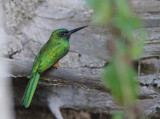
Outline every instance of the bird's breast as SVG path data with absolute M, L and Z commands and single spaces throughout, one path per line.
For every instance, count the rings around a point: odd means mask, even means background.
M 64 50 L 69 51 L 70 47 L 69 42 L 62 42 L 61 44 L 64 48 Z

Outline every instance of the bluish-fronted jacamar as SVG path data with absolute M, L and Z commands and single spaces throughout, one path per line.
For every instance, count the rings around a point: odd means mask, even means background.
M 53 32 L 50 37 L 49 39 L 44 45 L 41 49 L 36 57 L 34 62 L 32 71 L 30 77 L 30 79 L 26 88 L 24 95 L 22 99 L 22 104 L 26 107 L 24 108 L 28 108 L 31 102 L 33 96 L 36 89 L 37 84 L 41 74 L 42 73 L 53 65 L 57 64 L 58 61 L 67 54 L 70 48 L 70 45 L 69 40 L 71 35 L 76 32 L 88 26 L 84 26 L 68 31 L 70 30 L 64 29 L 58 29 L 54 31 Z

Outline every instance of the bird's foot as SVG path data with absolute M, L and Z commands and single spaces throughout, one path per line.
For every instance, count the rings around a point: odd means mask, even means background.
M 54 65 L 55 68 L 57 68 L 61 65 L 59 65 L 59 61 L 57 61 Z

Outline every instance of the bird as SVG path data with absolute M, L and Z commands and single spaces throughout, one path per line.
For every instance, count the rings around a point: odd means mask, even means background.
M 43 46 L 36 57 L 34 61 L 32 71 L 30 75 L 30 79 L 25 90 L 22 100 L 22 105 L 26 108 L 28 108 L 29 107 L 34 94 L 39 80 L 41 74 L 52 66 L 59 66 L 59 60 L 63 57 L 69 52 L 70 46 L 69 40 L 71 35 L 76 32 L 82 29 L 87 27 L 88 26 L 84 26 L 72 30 L 68 30 L 64 28 L 58 29 L 53 31 L 49 39 Z

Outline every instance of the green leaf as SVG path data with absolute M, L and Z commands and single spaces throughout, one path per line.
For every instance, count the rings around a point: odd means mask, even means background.
M 105 85 L 109 88 L 110 88 L 115 98 L 119 100 L 121 104 L 126 105 L 132 104 L 134 103 L 136 98 L 137 98 L 137 85 L 135 81 L 135 76 L 136 78 L 135 72 L 131 65 L 127 61 L 127 52 L 126 48 L 122 42 L 118 41 L 116 43 L 116 47 L 119 52 L 117 52 L 113 58 L 110 65 L 105 68 L 105 72 L 103 80 Z
M 143 48 L 145 44 L 145 42 L 147 38 L 147 34 L 143 31 L 138 30 L 140 31 L 136 32 L 136 36 L 134 37 L 134 41 L 132 46 L 129 51 L 131 51 L 128 53 L 130 53 L 133 59 L 135 59 L 139 58 L 139 57 L 143 52 Z
M 123 33 L 127 38 L 129 40 L 133 40 L 133 36 L 134 30 L 140 27 L 141 26 L 141 22 L 140 19 L 139 19 L 135 17 L 124 17 L 116 16 L 114 20 L 113 21 L 113 25 L 123 32 Z
M 111 0 L 87 0 L 87 1 L 94 11 L 93 19 L 92 19 L 94 23 L 101 24 L 106 24 L 111 18 L 112 10 L 111 5 L 112 7 L 111 2 Z
M 129 8 L 128 5 L 128 0 L 114 0 L 115 3 L 117 8 L 117 13 L 122 17 L 126 17 L 130 16 L 131 13 Z
M 113 119 L 124 119 L 124 117 L 123 113 L 115 113 L 112 118 Z

